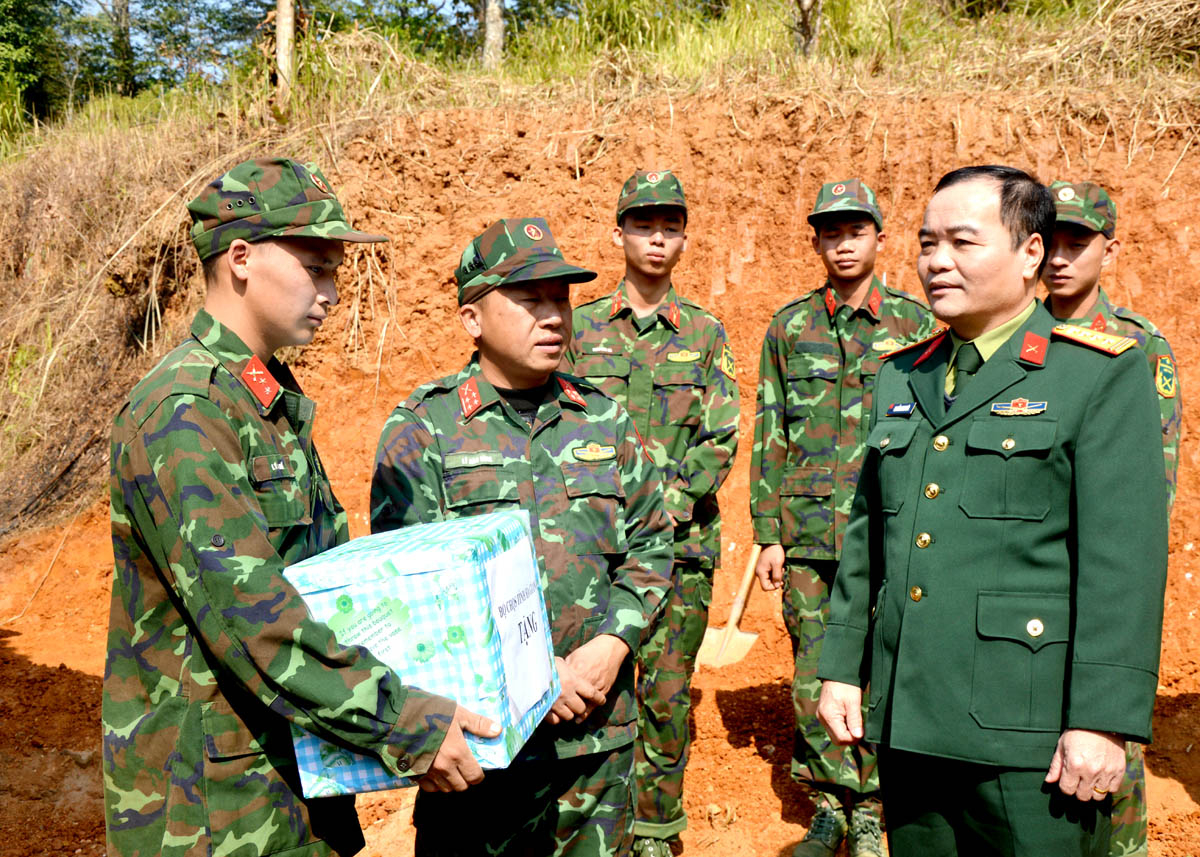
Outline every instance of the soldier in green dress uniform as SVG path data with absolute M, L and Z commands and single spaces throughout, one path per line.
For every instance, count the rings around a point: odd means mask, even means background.
M 1105 855 L 1110 833 L 1111 794 L 1124 776 L 1125 741 L 1148 741 L 1155 696 L 1166 569 L 1166 512 L 1160 421 L 1147 363 L 1131 339 L 1060 323 L 1033 297 L 1055 223 L 1050 190 L 1010 167 L 969 167 L 944 175 L 926 209 L 917 268 L 934 313 L 951 329 L 890 356 L 879 374 L 866 455 L 837 574 L 819 674 L 823 681 L 819 714 L 838 743 L 876 742 L 892 857 Z M 861 700 L 869 685 L 869 706 L 864 728 Z

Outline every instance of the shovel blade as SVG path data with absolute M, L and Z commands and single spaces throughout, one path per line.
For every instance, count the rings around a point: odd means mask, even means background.
M 719 667 L 742 661 L 757 639 L 759 634 L 734 629 L 730 634 L 726 628 L 711 627 L 706 630 L 697 658 L 698 665 Z

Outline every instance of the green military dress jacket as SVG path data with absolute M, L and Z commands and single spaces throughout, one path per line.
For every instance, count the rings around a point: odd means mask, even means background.
M 114 422 L 111 452 L 111 514 L 115 565 L 102 703 L 103 765 L 108 854 L 124 857 L 187 857 L 353 854 L 364 844 L 351 798 L 301 798 L 290 726 L 294 723 L 340 744 L 376 754 L 397 774 L 420 774 L 429 768 L 452 718 L 454 703 L 401 685 L 398 676 L 363 649 L 340 647 L 327 627 L 311 619 L 300 596 L 281 575 L 284 567 L 347 540 L 347 524 L 312 442 L 314 403 L 302 395 L 288 369 L 273 359 L 265 366 L 236 335 L 201 310 L 192 325 L 192 337 L 172 351 L 135 387 Z
M 866 739 L 894 749 L 1007 767 L 1044 769 L 1062 732 L 1070 727 L 1108 732 L 1148 741 L 1156 687 L 1167 557 L 1165 483 L 1157 404 L 1144 357 L 1129 341 L 1061 324 L 1041 306 L 986 363 L 947 411 L 944 384 L 952 344 L 948 332 L 891 358 L 879 373 L 867 452 L 836 578 L 818 677 L 870 688 Z M 1075 341 L 1091 335 L 1099 347 Z
M 627 287 L 623 282 L 614 293 L 574 309 L 572 344 L 566 358 L 568 369 L 619 402 L 628 411 L 661 475 L 667 510 L 676 521 L 675 557 L 694 560 L 715 568 L 720 562 L 720 518 L 716 494 L 732 466 L 738 442 L 739 398 L 734 358 L 721 322 L 692 301 L 678 297 L 672 285 L 650 324 L 635 319 L 626 297 Z
M 404 526 L 519 508 L 529 512 L 556 655 L 562 657 L 600 634 L 614 634 L 636 652 L 662 606 L 670 585 L 673 540 L 656 469 L 646 454 L 628 415 L 617 403 L 577 378 L 557 373 L 551 379 L 553 395 L 540 405 L 531 428 L 486 379 L 475 357 L 461 372 L 422 386 L 390 415 L 380 437 L 371 491 L 372 530 L 378 532 Z M 571 757 L 612 750 L 632 742 L 636 734 L 633 656 L 627 657 L 606 701 L 582 724 L 541 725 L 523 751 L 523 758 Z
M 934 321 L 927 305 L 904 292 L 886 287 L 876 278 L 859 309 L 840 302 L 829 282 L 776 311 L 762 345 L 750 478 L 751 515 L 755 542 L 766 545 L 782 544 L 790 560 L 835 560 L 838 556 L 866 447 L 876 375 L 886 354 L 933 331 Z

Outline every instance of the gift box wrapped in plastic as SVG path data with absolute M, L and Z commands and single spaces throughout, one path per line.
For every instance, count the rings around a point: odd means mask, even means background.
M 399 674 L 404 684 L 452 698 L 463 706 L 502 725 L 500 737 L 490 740 L 467 734 L 472 751 L 484 770 L 507 767 L 561 692 L 527 512 L 507 511 L 415 526 L 359 538 L 287 568 L 283 574 L 302 596 L 312 616 L 330 627 L 341 645 L 361 645 Z M 293 726 L 293 736 L 303 792 L 308 797 L 375 791 L 413 785 L 416 779 L 395 777 L 375 757 L 356 754 Z

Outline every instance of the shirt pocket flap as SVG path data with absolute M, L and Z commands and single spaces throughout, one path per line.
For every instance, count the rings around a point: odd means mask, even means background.
M 653 383 L 657 386 L 668 386 L 679 385 L 702 386 L 704 382 L 702 370 L 698 362 L 692 363 L 667 363 L 659 364 L 654 368 Z
M 833 472 L 831 468 L 816 466 L 812 467 L 797 467 L 783 477 L 780 494 L 784 496 L 804 496 L 827 497 L 831 496 L 833 485 Z
M 1051 643 L 1064 643 L 1068 641 L 1070 628 L 1070 601 L 1068 595 L 1052 593 L 1015 593 L 982 591 L 977 598 L 977 631 L 981 637 L 1002 639 L 1020 643 L 1035 651 Z
M 590 496 L 604 496 L 618 498 L 624 497 L 619 472 L 613 461 L 595 463 L 565 462 L 561 465 L 564 481 L 566 495 L 571 498 Z
M 787 376 L 792 379 L 807 378 L 819 378 L 835 382 L 838 372 L 838 358 L 832 355 L 814 351 L 802 352 L 788 355 L 787 362 Z
M 251 461 L 251 476 L 254 481 L 260 483 L 278 479 L 294 478 L 294 470 L 288 456 L 281 454 L 271 454 L 253 457 Z
M 872 429 L 867 441 L 867 446 L 885 454 L 902 452 L 909 446 L 914 436 L 918 424 L 918 420 L 909 420 L 883 419 Z
M 1044 452 L 1052 447 L 1056 433 L 1057 421 L 1050 419 L 1028 419 L 1018 417 L 1014 418 L 987 418 L 976 420 L 969 429 L 966 448 L 996 453 L 1008 458 L 1014 455 Z
M 505 473 L 502 468 L 493 466 L 479 466 L 468 469 L 447 472 L 443 479 L 447 507 L 456 507 L 484 503 L 507 502 L 519 502 L 519 486 L 516 480 Z
M 573 369 L 574 374 L 586 377 L 628 377 L 631 369 L 631 363 L 629 358 L 606 354 L 586 353 L 576 357 Z
M 206 704 L 202 711 L 202 726 L 204 738 L 205 752 L 210 760 L 216 761 L 260 754 L 264 751 L 258 740 L 226 703 L 218 702 Z

